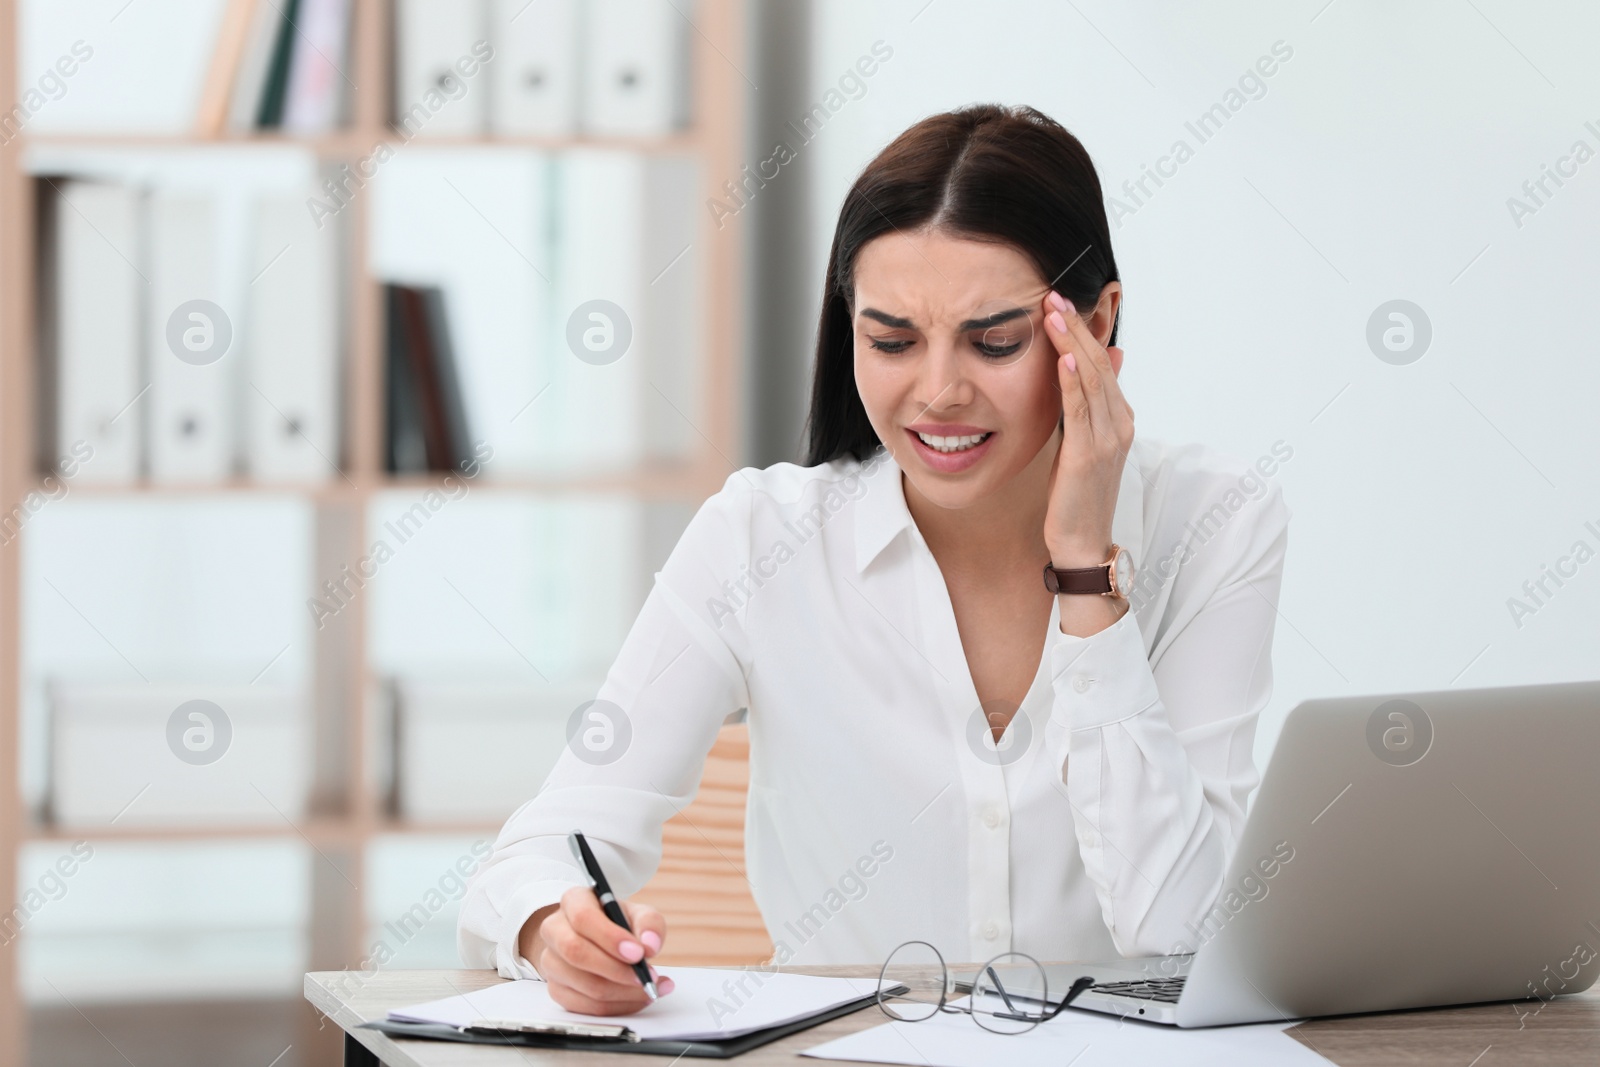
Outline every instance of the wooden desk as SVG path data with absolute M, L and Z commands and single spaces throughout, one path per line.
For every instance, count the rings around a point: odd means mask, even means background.
M 1295 1027 L 1290 1033 L 1341 1067 L 1373 1067 L 1404 1064 L 1408 1067 L 1497 1067 L 1513 1063 L 1535 1063 L 1548 1067 L 1600 1064 L 1600 993 L 1591 992 L 1540 1004 L 1534 1001 L 1315 1020 Z M 345 1030 L 347 1067 L 366 1067 L 377 1062 L 390 1067 L 599 1067 L 607 1062 L 605 1053 L 476 1046 L 454 1043 L 391 1039 L 372 1031 L 352 1031 L 357 1024 L 385 1015 L 392 1008 L 481 989 L 500 980 L 485 970 L 386 971 L 364 981 L 356 972 L 311 972 L 305 978 L 305 995 L 313 1006 Z M 736 1059 L 746 1067 L 801 1066 L 797 1053 L 804 1049 L 885 1021 L 880 1011 L 870 1008 L 777 1041 Z M 811 974 L 877 976 L 876 966 L 795 968 Z M 609 1062 L 627 1067 L 652 1067 L 660 1057 L 614 1055 Z

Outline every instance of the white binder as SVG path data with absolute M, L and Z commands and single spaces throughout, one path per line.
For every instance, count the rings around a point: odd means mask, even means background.
M 480 62 L 473 50 L 475 43 L 488 40 L 484 0 L 399 0 L 395 9 L 397 46 L 396 51 L 395 111 L 397 122 L 407 134 L 424 137 L 477 135 L 485 131 L 489 72 L 481 69 L 472 77 L 464 77 L 455 64 L 464 58 L 474 65 Z M 487 64 L 491 71 L 499 60 L 498 56 Z
M 226 128 L 233 134 L 248 134 L 255 131 L 257 115 L 264 90 L 268 69 L 283 11 L 279 3 L 258 0 L 252 14 L 245 45 L 230 93 Z
M 306 0 L 297 19 L 297 32 L 293 47 L 284 121 L 285 130 L 292 133 L 313 134 L 329 131 L 340 121 L 349 84 L 347 45 L 352 0 Z
M 339 460 L 338 375 L 340 285 L 338 270 L 340 226 L 315 227 L 305 207 L 305 194 L 264 197 L 255 209 L 252 247 L 253 281 L 250 286 L 243 349 L 246 381 L 241 392 L 245 423 L 246 461 L 250 476 L 261 483 L 320 482 L 336 478 Z
M 632 469 L 644 459 L 646 437 L 642 420 L 644 391 L 649 388 L 636 344 L 642 301 L 643 204 L 640 189 L 645 161 L 633 153 L 603 149 L 578 149 L 561 154 L 557 162 L 557 201 L 556 270 L 549 343 L 537 354 L 550 390 L 533 412 L 541 466 L 553 473 L 587 473 Z M 595 309 L 594 301 L 604 300 L 621 312 Z M 580 353 L 569 330 L 578 335 Z
M 700 165 L 692 156 L 642 156 L 642 229 L 641 322 L 635 338 L 646 380 L 641 409 L 646 458 L 653 461 L 685 461 L 705 446 L 704 431 L 703 317 L 706 280 L 697 229 L 702 218 Z
M 308 713 L 303 691 L 278 687 L 186 685 L 164 683 L 132 685 L 52 682 L 47 686 L 50 712 L 50 815 L 57 824 L 107 826 L 114 818 L 119 826 L 186 825 L 248 822 L 282 827 L 285 820 L 298 821 L 305 812 L 310 773 Z
M 698 170 L 693 160 L 604 149 L 583 149 L 563 153 L 558 169 L 559 220 L 554 336 L 544 355 L 552 405 L 541 412 L 541 450 L 550 466 L 559 471 L 621 470 L 684 456 L 702 436 L 699 363 L 700 259 L 693 244 Z M 572 333 L 593 330 L 596 337 L 626 328 L 631 335 L 627 349 L 607 363 L 603 353 L 592 353 L 593 364 L 575 349 Z M 606 300 L 621 309 L 621 316 L 591 309 L 595 300 Z
M 489 67 L 492 80 L 491 125 L 496 134 L 562 136 L 574 133 L 577 127 L 578 81 L 580 57 L 578 1 L 570 0 L 491 0 L 491 30 L 497 55 Z
M 584 27 L 584 127 L 590 133 L 619 136 L 668 134 L 688 124 L 690 105 L 689 64 L 691 4 L 688 0 L 591 0 L 586 6 L 588 25 Z
M 76 181 L 60 183 L 62 201 L 54 204 L 55 276 L 55 431 L 50 462 L 92 451 L 73 476 L 80 483 L 114 484 L 134 482 L 140 471 L 142 426 L 149 398 L 140 396 L 144 382 L 139 356 L 144 278 L 140 191 L 118 184 Z
M 544 684 L 535 679 L 531 684 L 452 683 L 404 680 L 396 686 L 394 713 L 394 791 L 397 814 L 408 821 L 502 821 L 537 792 L 566 745 L 568 720 L 581 704 L 594 699 L 600 679 Z
M 150 301 L 146 311 L 146 338 L 150 375 L 149 463 L 151 480 L 160 483 L 207 483 L 225 480 L 231 472 L 233 439 L 229 408 L 231 368 L 237 363 L 234 312 L 194 308 L 193 302 L 203 300 L 219 308 L 215 204 L 204 194 L 156 189 L 149 196 Z

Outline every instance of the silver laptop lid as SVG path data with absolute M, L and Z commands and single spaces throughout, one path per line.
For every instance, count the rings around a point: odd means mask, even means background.
M 1219 903 L 1172 950 L 1197 952 L 1176 1014 L 1180 1025 L 1204 1025 L 1556 995 L 1584 990 L 1600 975 L 1600 681 L 1305 701 L 1289 715 L 1252 808 Z

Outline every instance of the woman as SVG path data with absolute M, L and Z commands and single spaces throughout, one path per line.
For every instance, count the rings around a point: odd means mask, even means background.
M 1134 415 L 1116 380 L 1125 356 L 1115 344 L 1121 293 L 1096 171 L 1077 139 L 1037 110 L 980 105 L 924 119 L 897 138 L 859 176 L 842 205 L 825 282 L 809 429 L 809 464 L 738 470 L 699 511 L 669 558 L 599 692 L 627 745 L 603 759 L 566 750 L 538 796 L 511 816 L 462 905 L 459 942 L 468 963 L 549 981 L 558 1004 L 595 1015 L 631 1012 L 647 1003 L 629 964 L 660 951 L 671 917 L 631 906 L 634 937 L 605 920 L 567 849 L 566 832 L 583 828 L 620 897 L 642 888 L 659 862 L 662 824 L 692 800 L 706 753 L 727 716 L 747 707 L 751 742 L 747 876 L 782 963 L 880 962 L 904 939 L 930 940 L 950 959 L 981 960 L 1010 949 L 1045 959 L 1091 959 L 1192 950 L 1190 927 L 1216 900 L 1257 774 L 1251 758 L 1256 718 L 1271 693 L 1270 648 L 1290 514 L 1276 485 L 1200 446 L 1171 447 L 1134 437 Z M 1144 564 L 1130 589 L 1128 559 Z

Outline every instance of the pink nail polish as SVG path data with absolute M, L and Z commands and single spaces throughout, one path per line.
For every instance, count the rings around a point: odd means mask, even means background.
M 1066 332 L 1067 326 L 1064 317 L 1060 311 L 1055 311 L 1050 314 L 1048 320 L 1055 329 L 1062 332 Z
M 632 963 L 640 961 L 644 956 L 644 950 L 638 942 L 630 941 L 624 941 L 621 945 L 619 951 L 621 956 L 628 962 Z
M 1070 314 L 1075 314 L 1075 308 L 1071 301 L 1063 298 L 1061 309 L 1064 312 Z
M 1076 361 L 1073 353 L 1067 352 L 1063 357 L 1070 372 L 1076 373 Z
M 1064 297 L 1060 294 L 1052 290 L 1049 294 L 1048 299 L 1052 306 L 1058 310 L 1064 310 L 1068 305 Z
M 640 940 L 651 953 L 659 952 L 661 946 L 661 940 L 658 934 L 654 931 L 647 930 L 640 935 Z

